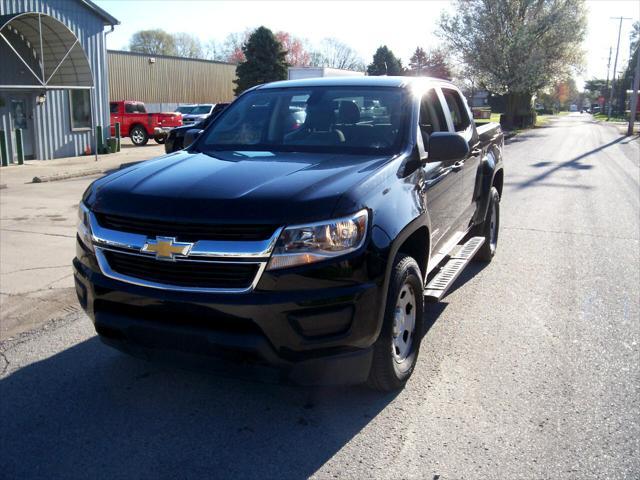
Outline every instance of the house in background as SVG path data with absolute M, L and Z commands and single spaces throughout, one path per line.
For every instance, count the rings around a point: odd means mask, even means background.
M 95 126 L 109 126 L 109 100 L 106 43 L 105 36 L 120 22 L 89 0 L 0 0 L 0 107 L 0 127 L 7 141 L 6 153 L 9 163 L 15 162 L 17 156 L 16 129 L 21 130 L 24 153 L 26 159 L 48 159 L 82 155 L 88 150 L 95 151 Z

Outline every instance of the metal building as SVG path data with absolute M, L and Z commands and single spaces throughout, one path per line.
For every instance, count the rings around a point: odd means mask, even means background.
M 95 125 L 109 125 L 109 99 L 105 36 L 120 22 L 89 0 L 0 0 L 0 130 L 5 132 L 7 157 L 11 164 L 17 158 L 16 128 L 21 130 L 25 158 L 46 159 L 82 155 L 88 149 L 95 152 Z
M 135 100 L 145 102 L 148 111 L 161 110 L 167 111 L 182 103 L 211 103 L 228 102 L 234 99 L 234 82 L 236 65 L 222 62 L 166 56 L 159 56 L 130 52 L 108 50 L 109 85 L 111 100 Z

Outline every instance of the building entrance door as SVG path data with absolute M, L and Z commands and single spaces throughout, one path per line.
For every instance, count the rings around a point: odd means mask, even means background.
M 32 94 L 26 93 L 16 93 L 10 95 L 10 110 L 12 129 L 12 137 L 14 141 L 14 146 L 13 151 L 17 154 L 17 146 L 15 129 L 20 128 L 22 132 L 23 150 L 25 159 L 31 159 L 35 158 L 34 141 L 33 108 L 34 108 Z

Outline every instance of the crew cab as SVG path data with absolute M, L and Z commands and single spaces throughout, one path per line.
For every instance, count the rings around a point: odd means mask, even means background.
M 409 77 L 339 77 L 277 82 L 258 86 L 242 94 L 184 150 L 131 166 L 100 178 L 87 188 L 80 203 L 76 257 L 73 262 L 77 296 L 103 342 L 130 354 L 167 361 L 197 361 L 234 375 L 250 370 L 275 372 L 276 378 L 303 384 L 366 383 L 385 392 L 403 387 L 414 370 L 421 342 L 429 321 L 429 303 L 440 301 L 461 271 L 472 260 L 489 262 L 496 253 L 503 182 L 503 133 L 494 122 L 477 128 L 462 93 L 453 84 L 438 79 Z M 303 124 L 291 124 L 291 105 L 305 112 Z
M 182 115 L 176 112 L 170 113 L 147 113 L 144 103 L 140 102 L 139 101 L 116 101 L 110 102 L 110 112 L 111 136 L 115 136 L 115 123 L 120 122 L 120 134 L 124 137 L 130 137 L 132 142 L 137 146 L 142 146 L 147 144 L 149 138 L 153 138 L 157 143 L 162 144 L 165 140 L 168 133 L 171 128 L 182 126 Z

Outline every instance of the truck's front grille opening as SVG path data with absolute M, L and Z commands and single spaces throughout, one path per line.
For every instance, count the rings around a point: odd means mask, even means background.
M 162 236 L 175 237 L 179 240 L 192 242 L 202 240 L 235 241 L 257 241 L 269 239 L 274 233 L 276 229 L 273 225 L 223 224 L 208 224 L 168 222 L 99 213 L 95 213 L 96 219 L 102 227 L 113 230 L 144 235 L 150 237 Z
M 254 263 L 208 262 L 182 261 L 170 262 L 158 260 L 154 258 L 111 251 L 105 251 L 104 255 L 111 269 L 117 273 L 142 280 L 183 287 L 226 289 L 242 289 L 250 287 L 258 272 L 259 265 Z

